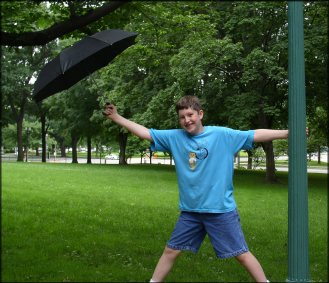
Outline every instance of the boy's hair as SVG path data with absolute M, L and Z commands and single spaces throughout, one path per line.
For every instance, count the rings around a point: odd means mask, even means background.
M 191 108 L 192 109 L 198 111 L 202 110 L 202 106 L 200 100 L 195 96 L 190 95 L 180 98 L 180 99 L 176 104 L 176 111 L 178 114 L 179 110 Z

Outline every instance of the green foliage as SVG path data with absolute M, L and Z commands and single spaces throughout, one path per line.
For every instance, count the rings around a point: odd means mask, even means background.
M 304 25 L 305 33 L 305 73 L 307 112 L 308 118 L 312 119 L 317 116 L 316 112 L 318 107 L 322 108 L 328 113 L 328 43 L 328 3 L 322 2 L 309 2 L 305 7 L 305 21 Z M 327 123 L 322 124 L 328 127 Z M 326 136 L 328 141 L 327 130 Z
M 40 66 L 44 64 L 46 55 L 49 55 L 51 49 L 51 45 L 39 48 L 35 47 L 14 48 L 10 47 L 2 47 L 1 60 L 2 62 L 1 67 L 2 77 L 1 75 L 2 109 L 3 117 L 2 126 L 6 126 L 8 124 L 16 123 L 17 129 L 17 139 L 18 155 L 17 159 L 21 161 L 23 160 L 23 139 L 22 135 L 24 118 L 26 114 L 30 114 L 31 116 L 36 113 L 37 109 L 36 104 L 31 101 L 32 91 L 32 82 L 35 75 Z
M 320 152 L 327 147 L 328 149 L 328 112 L 323 108 L 326 107 L 318 106 L 320 107 L 316 107 L 314 114 L 308 119 L 309 133 L 308 141 L 308 145 L 307 149 L 308 153 Z
M 257 168 L 259 165 L 264 163 L 266 159 L 265 153 L 263 149 L 261 147 L 257 147 L 253 149 L 252 148 L 251 152 L 253 163 L 253 169 Z
M 93 82 L 92 76 L 87 79 L 81 81 L 68 90 L 63 91 L 62 95 L 56 95 L 48 99 L 49 114 L 51 119 L 52 128 L 55 132 L 57 134 L 63 137 L 69 136 L 73 134 L 79 137 L 96 136 L 100 131 L 100 125 L 95 123 L 92 119 L 95 111 L 99 112 L 98 92 L 92 86 Z
M 47 8 L 47 4 L 44 2 L 38 3 L 38 1 L 0 1 L 1 13 L 1 30 L 9 32 L 23 32 L 34 31 L 48 26 L 56 21 L 56 15 L 60 15 L 57 12 L 57 14 Z
M 1 27 L 2 31 L 19 33 L 26 32 L 41 31 L 57 24 L 80 16 L 89 14 L 95 9 L 104 5 L 104 1 L 85 0 L 83 1 L 30 1 L 1 1 Z M 129 6 L 118 11 L 114 11 L 110 16 L 104 17 L 86 27 L 82 30 L 73 32 L 74 36 L 78 37 L 87 33 L 92 33 L 104 29 L 110 25 L 113 28 L 119 28 L 122 24 L 127 22 L 127 15 L 132 12 Z M 63 39 L 72 36 L 72 34 L 64 35 Z
M 274 155 L 276 158 L 282 156 L 287 156 L 288 154 L 288 140 L 275 140 L 274 142 L 273 140 L 274 154 Z
M 179 1 L 174 2 L 158 1 L 132 1 L 83 29 L 66 35 L 47 47 L 50 51 L 43 53 L 42 49 L 34 49 L 32 59 L 40 57 L 45 61 L 49 60 L 65 48 L 89 33 L 111 28 L 118 28 L 139 33 L 135 44 L 126 50 L 109 65 L 93 75 L 92 80 L 87 79 L 74 89 L 59 94 L 43 103 L 43 111 L 47 114 L 49 131 L 67 140 L 72 129 L 82 137 L 90 133 L 98 143 L 117 142 L 119 133 L 127 133 L 103 117 L 99 111 L 107 100 L 116 103 L 121 114 L 149 127 L 162 128 L 176 128 L 177 122 L 174 104 L 182 95 L 197 94 L 203 101 L 205 113 L 204 123 L 234 127 L 239 129 L 260 128 L 287 128 L 288 110 L 287 52 L 288 48 L 287 7 L 286 2 Z M 307 115 L 312 131 L 312 143 L 324 146 L 328 136 L 316 124 L 317 106 L 327 111 L 328 100 L 327 69 L 328 56 L 327 21 L 328 15 L 327 2 L 304 2 L 304 21 Z M 3 31 L 33 31 L 40 30 L 75 16 L 85 15 L 96 7 L 102 6 L 104 1 L 46 1 L 1 1 L 2 27 Z M 2 108 L 3 125 L 14 122 L 17 117 L 7 98 L 7 94 L 16 100 L 18 91 L 26 90 L 30 94 L 33 86 L 22 82 L 37 75 L 43 64 L 27 63 L 24 53 L 26 49 L 13 49 L 5 48 L 2 57 L 2 92 L 5 98 Z M 33 103 L 29 103 L 29 115 L 39 115 Z M 16 112 L 21 108 L 15 101 Z
M 138 153 L 140 155 L 144 156 L 146 152 L 147 149 L 149 148 L 150 144 L 148 141 L 142 140 L 135 136 L 131 136 L 133 137 L 130 137 L 126 148 L 126 159 L 127 161 L 129 157 L 130 158 L 134 156 Z
M 1 144 L 4 148 L 6 152 L 14 152 L 14 149 L 17 145 L 17 129 L 15 124 L 10 124 L 5 127 L 2 128 L 1 135 Z

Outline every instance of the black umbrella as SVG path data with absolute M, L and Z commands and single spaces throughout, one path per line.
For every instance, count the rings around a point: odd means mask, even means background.
M 134 44 L 135 38 L 138 34 L 121 30 L 105 30 L 86 37 L 76 43 L 72 46 L 64 50 L 52 60 L 46 64 L 40 73 L 34 85 L 33 95 L 33 99 L 38 102 L 60 91 L 67 89 L 85 77 L 97 70 L 105 66 L 119 54 L 131 45 Z

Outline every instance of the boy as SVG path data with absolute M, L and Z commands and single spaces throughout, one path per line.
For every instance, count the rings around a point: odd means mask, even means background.
M 154 271 L 151 282 L 159 282 L 163 281 L 172 268 L 175 261 L 183 250 L 190 250 L 196 253 L 207 233 L 218 258 L 224 258 L 235 257 L 257 282 L 268 282 L 261 266 L 258 261 L 248 249 L 241 229 L 239 216 L 233 194 L 234 155 L 242 149 L 251 149 L 254 142 L 264 142 L 276 139 L 288 139 L 288 130 L 275 130 L 263 129 L 244 131 L 240 131 L 218 126 L 203 126 L 202 121 L 204 112 L 197 96 L 185 96 L 180 99 L 176 105 L 180 125 L 182 129 L 161 130 L 149 129 L 125 118 L 118 114 L 115 105 L 106 104 L 104 114 L 114 122 L 125 128 L 138 137 L 149 140 L 153 151 L 164 151 L 171 152 L 175 162 L 179 191 L 179 206 L 181 213 L 172 234 Z

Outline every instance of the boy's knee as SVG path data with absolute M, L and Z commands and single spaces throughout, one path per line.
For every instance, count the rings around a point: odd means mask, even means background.
M 246 263 L 250 258 L 252 256 L 250 252 L 246 252 L 242 254 L 239 254 L 241 255 L 234 257 L 242 264 Z
M 165 247 L 163 254 L 168 257 L 169 257 L 173 259 L 177 258 L 181 253 L 181 251 L 180 250 L 176 250 L 168 247 Z

